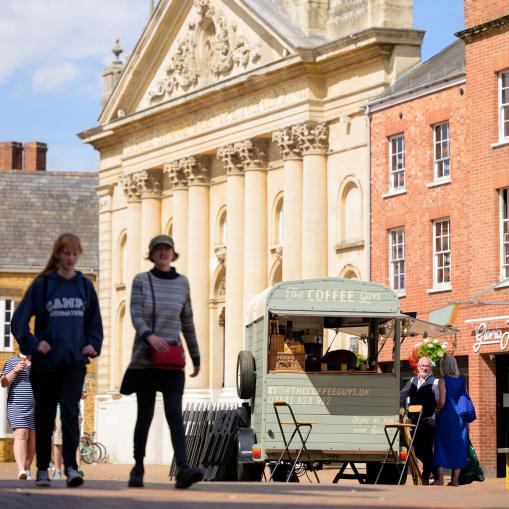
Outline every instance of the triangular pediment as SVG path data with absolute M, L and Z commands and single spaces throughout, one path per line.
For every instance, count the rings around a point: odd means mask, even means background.
M 128 115 L 145 110 L 240 75 L 246 75 L 259 68 L 280 60 L 295 51 L 289 42 L 262 23 L 237 0 L 161 0 L 126 66 L 120 80 L 106 104 L 100 118 L 100 123 L 106 123 L 124 115 Z

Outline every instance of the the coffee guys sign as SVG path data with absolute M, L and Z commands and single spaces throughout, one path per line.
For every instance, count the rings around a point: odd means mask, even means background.
M 509 324 L 509 316 L 500 316 L 496 317 L 466 320 L 465 323 L 476 323 L 473 333 L 475 337 L 472 348 L 474 352 L 478 353 L 483 346 L 494 345 L 498 345 L 501 350 L 506 350 L 509 343 L 509 326 L 501 327 L 491 327 L 488 322 L 503 321 L 507 324 Z

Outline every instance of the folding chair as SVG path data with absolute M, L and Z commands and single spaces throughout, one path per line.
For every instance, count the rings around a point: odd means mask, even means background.
M 384 459 L 381 464 L 375 483 L 376 485 L 380 478 L 384 466 L 387 464 L 397 465 L 402 467 L 398 483 L 400 485 L 413 452 L 413 444 L 421 419 L 423 409 L 422 405 L 410 405 L 405 411 L 400 422 L 396 423 L 386 423 L 384 426 L 384 430 L 389 446 Z M 408 446 L 407 455 L 404 461 L 400 461 L 399 452 L 394 449 L 395 442 L 399 436 L 401 431 L 407 429 L 414 432 Z M 409 414 L 417 414 L 417 419 L 415 424 L 409 422 L 405 422 Z M 390 457 L 394 458 L 391 460 L 387 459 Z
M 277 401 L 273 403 L 274 409 L 278 423 L 285 447 L 276 464 L 268 481 L 272 480 L 277 469 L 281 464 L 285 455 L 290 463 L 291 468 L 286 480 L 287 483 L 292 476 L 303 452 L 307 457 L 308 461 L 318 483 L 320 483 L 319 478 L 308 451 L 306 444 L 312 430 L 312 425 L 319 423 L 311 421 L 297 421 L 290 405 L 283 401 Z M 290 453 L 290 447 L 293 441 L 297 436 L 301 443 L 294 460 Z M 292 420 L 290 421 L 282 421 L 279 414 L 281 407 L 287 407 Z M 293 426 L 293 430 L 288 441 L 283 428 L 284 425 Z

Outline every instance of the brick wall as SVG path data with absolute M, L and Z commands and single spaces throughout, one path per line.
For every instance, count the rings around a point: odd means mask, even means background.
M 469 28 L 504 15 L 509 15 L 509 3 L 505 0 L 465 0 L 464 3 L 465 23 L 465 27 Z

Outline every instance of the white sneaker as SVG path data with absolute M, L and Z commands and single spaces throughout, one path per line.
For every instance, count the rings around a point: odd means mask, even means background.
M 27 480 L 27 472 L 25 470 L 21 470 L 18 475 L 18 480 Z
M 53 479 L 55 480 L 59 480 L 63 479 L 63 475 L 61 471 L 57 470 L 56 469 L 53 475 Z
M 26 472 L 27 476 L 26 478 L 27 480 L 31 480 L 33 479 L 30 471 L 28 469 Z

